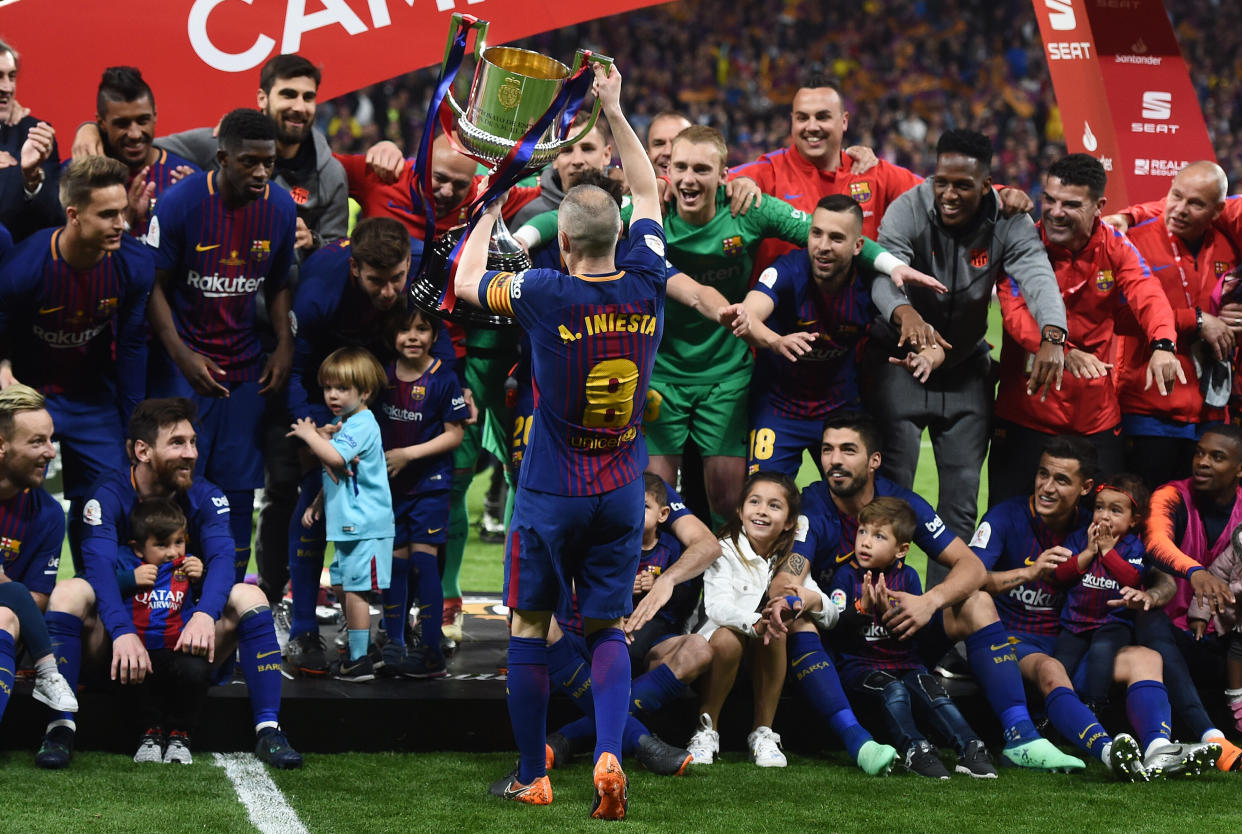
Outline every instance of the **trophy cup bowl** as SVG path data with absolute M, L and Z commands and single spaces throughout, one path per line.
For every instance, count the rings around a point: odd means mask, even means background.
M 465 108 L 457 102 L 450 88 L 445 99 L 456 117 L 457 139 L 468 157 L 495 170 L 536 122 L 550 110 L 563 86 L 587 60 L 611 66 L 613 59 L 578 49 L 572 68 L 550 57 L 528 50 L 505 46 L 487 47 L 485 41 L 489 22 L 458 13 L 453 14 L 442 72 L 443 76 L 453 44 L 462 28 L 475 30 L 475 72 Z M 457 304 L 451 312 L 438 307 L 448 275 L 447 257 L 465 229 L 460 226 L 437 237 L 426 249 L 417 277 L 411 286 L 410 299 L 415 306 L 447 319 L 474 326 L 503 327 L 515 324 L 511 318 L 488 313 L 468 304 Z M 553 160 L 562 149 L 581 140 L 593 129 L 602 106 L 597 98 L 588 121 L 574 137 L 557 137 L 557 119 L 553 120 L 535 146 L 533 154 L 522 170 L 532 174 Z M 489 246 L 488 269 L 519 272 L 532 266 L 529 258 L 498 217 Z

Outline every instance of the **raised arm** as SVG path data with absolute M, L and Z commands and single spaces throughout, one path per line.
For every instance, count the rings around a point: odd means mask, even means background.
M 634 208 L 631 223 L 645 218 L 661 224 L 662 215 L 655 173 L 644 148 L 625 116 L 620 105 L 621 76 L 615 65 L 609 70 L 599 64 L 592 64 L 596 76 L 594 91 L 602 103 L 602 107 L 613 133 L 613 140 L 629 185 Z

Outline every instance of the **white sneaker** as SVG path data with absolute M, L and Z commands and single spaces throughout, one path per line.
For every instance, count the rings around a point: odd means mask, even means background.
M 140 745 L 133 758 L 134 763 L 162 763 L 164 754 L 163 743 L 163 736 L 159 729 L 150 729 L 142 737 Z
M 76 712 L 78 708 L 78 702 L 72 689 L 65 678 L 58 671 L 53 673 L 37 676 L 33 687 L 32 696 L 55 711 L 62 712 Z
M 692 736 L 686 748 L 693 757 L 692 764 L 701 765 L 708 765 L 713 763 L 715 754 L 719 752 L 719 734 L 714 730 L 710 716 L 705 713 L 700 716 L 700 727 Z
M 189 744 L 189 737 L 185 733 L 175 731 L 169 734 L 166 747 L 162 761 L 166 763 L 192 764 L 192 756 Z
M 787 766 L 787 760 L 780 748 L 780 736 L 772 731 L 770 727 L 762 726 L 757 728 L 748 735 L 747 739 L 752 759 L 757 766 L 764 767 L 783 767 Z

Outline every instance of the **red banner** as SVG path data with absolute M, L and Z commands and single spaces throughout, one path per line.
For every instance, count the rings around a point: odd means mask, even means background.
M 1172 176 L 1189 162 L 1216 158 L 1196 96 L 1163 3 L 1158 0 L 1033 0 L 1069 151 L 1090 153 L 1101 160 L 1110 173 L 1107 194 L 1114 211 L 1131 204 L 1165 196 Z
M 62 157 L 67 155 L 75 124 L 94 117 L 96 88 L 104 67 L 126 63 L 138 67 L 155 92 L 161 134 L 215 123 L 225 112 L 240 106 L 254 106 L 260 66 L 274 54 L 299 52 L 323 68 L 320 99 L 326 99 L 442 61 L 452 12 L 462 11 L 490 21 L 489 43 L 503 43 L 560 27 L 658 3 L 665 0 L 592 0 L 583 4 L 551 0 L 131 0 L 120 4 L 91 0 L 15 0 L 0 7 L 0 37 L 21 54 L 18 96 L 20 103 L 57 128 Z M 572 55 L 551 56 L 568 62 Z

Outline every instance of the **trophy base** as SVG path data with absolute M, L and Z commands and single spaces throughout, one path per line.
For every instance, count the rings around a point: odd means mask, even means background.
M 451 311 L 440 307 L 440 300 L 443 296 L 448 275 L 448 259 L 466 228 L 462 224 L 437 237 L 424 251 L 419 273 L 410 286 L 409 301 L 417 308 L 445 320 L 455 322 L 468 327 L 505 328 L 516 326 L 516 319 L 486 311 L 475 305 L 459 300 Z M 519 272 L 531 268 L 530 257 L 512 237 L 502 221 L 498 220 L 489 243 L 487 266 L 489 270 Z

